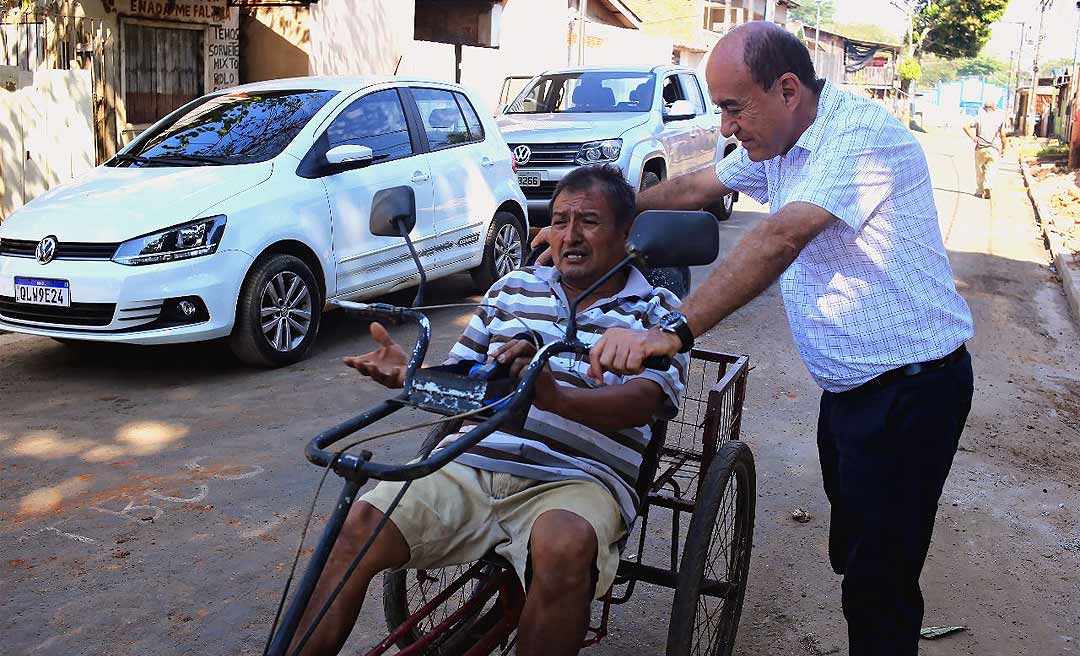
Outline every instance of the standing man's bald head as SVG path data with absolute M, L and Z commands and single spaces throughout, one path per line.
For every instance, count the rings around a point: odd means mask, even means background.
M 706 78 L 713 102 L 722 109 L 722 128 L 725 135 L 734 134 L 743 144 L 752 160 L 761 161 L 786 153 L 816 117 L 817 98 L 825 81 L 817 79 L 808 51 L 799 39 L 775 23 L 757 21 L 735 27 L 719 41 L 711 53 L 706 68 Z

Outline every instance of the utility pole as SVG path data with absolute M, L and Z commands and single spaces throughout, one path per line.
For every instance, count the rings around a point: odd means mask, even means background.
M 1075 80 L 1075 71 L 1078 61 L 1078 46 L 1080 46 L 1080 0 L 1077 0 L 1076 5 L 1077 9 L 1074 32 L 1074 47 L 1070 72 L 1070 78 Z M 1075 84 L 1072 85 L 1075 89 Z
M 587 0 L 579 0 L 578 35 L 578 66 L 585 66 L 585 49 L 587 6 Z
M 910 59 L 914 59 L 914 40 L 913 35 L 914 31 L 913 24 L 914 8 L 916 0 L 892 0 L 891 5 L 904 12 L 907 25 L 907 43 L 905 56 Z M 908 90 L 908 94 L 909 116 L 913 118 L 916 112 L 915 100 L 916 88 L 918 81 L 913 79 L 909 85 Z
M 816 75 L 821 76 L 819 68 L 819 53 L 821 49 L 820 44 L 821 5 L 823 0 L 816 0 L 816 13 L 815 34 L 814 67 Z
M 1016 117 L 1018 96 L 1018 92 L 1020 87 L 1020 76 L 1027 25 L 1026 21 L 1002 21 L 1003 24 L 1011 24 L 1020 25 L 1018 49 L 1014 51 L 1015 67 L 1010 63 L 1010 72 L 1009 83 L 1006 91 L 1011 94 L 1008 99 L 1008 112 L 1012 117 Z M 1021 125 L 1015 125 L 1013 129 L 1018 129 Z M 1015 81 L 1013 78 L 1015 68 Z
M 1028 123 L 1029 117 L 1036 113 L 1036 105 L 1039 67 L 1038 62 L 1041 43 L 1043 36 L 1044 17 L 1045 11 L 1052 6 L 1053 0 L 1040 0 L 1038 28 L 1035 41 L 1035 48 L 1032 66 L 1032 77 L 1030 90 L 1024 120 L 1024 133 L 1028 131 Z
M 1069 85 L 1069 92 L 1070 96 L 1069 101 L 1066 105 L 1069 111 L 1069 117 L 1061 117 L 1065 122 L 1066 129 L 1065 132 L 1066 142 L 1072 144 L 1073 114 L 1076 112 L 1075 103 L 1077 96 L 1077 79 L 1078 45 L 1080 45 L 1080 0 L 1076 0 L 1077 17 L 1075 22 L 1074 35 L 1074 48 L 1072 62 L 1069 71 L 1070 84 Z M 1071 152 L 1070 159 L 1073 159 Z

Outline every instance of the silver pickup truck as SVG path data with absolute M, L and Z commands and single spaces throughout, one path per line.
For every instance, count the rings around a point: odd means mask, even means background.
M 503 106 L 496 120 L 515 158 L 518 181 L 527 199 L 531 225 L 542 225 L 547 222 L 548 203 L 559 179 L 578 166 L 595 163 L 613 163 L 620 167 L 631 185 L 641 190 L 668 178 L 713 166 L 716 160 L 737 148 L 736 139 L 721 137 L 719 111 L 712 106 L 702 76 L 689 68 L 666 65 L 651 67 L 591 67 L 549 71 L 532 78 L 512 101 Z M 732 194 L 709 210 L 723 220 L 729 216 L 736 197 Z

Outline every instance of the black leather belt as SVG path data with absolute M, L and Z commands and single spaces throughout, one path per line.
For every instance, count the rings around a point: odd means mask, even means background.
M 949 354 L 937 359 L 918 363 L 914 363 L 890 370 L 874 378 L 855 389 L 878 388 L 887 386 L 901 379 L 916 376 L 927 371 L 950 364 L 958 360 L 967 353 L 965 344 L 961 344 L 958 348 Z

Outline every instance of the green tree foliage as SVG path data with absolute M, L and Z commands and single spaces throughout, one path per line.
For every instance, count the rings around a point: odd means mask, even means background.
M 914 15 L 914 49 L 917 57 L 927 53 L 951 59 L 976 57 L 991 35 L 990 25 L 1002 17 L 1009 0 L 915 0 Z
M 996 84 L 1008 84 L 1012 69 L 1009 63 L 986 56 L 973 58 L 947 59 L 931 55 L 922 57 L 922 75 L 920 79 L 925 83 L 934 84 L 940 81 L 947 82 L 966 77 L 975 76 Z
M 1072 65 L 1072 59 L 1070 56 L 1065 58 L 1057 58 L 1040 64 L 1040 76 L 1049 75 L 1052 70 L 1055 69 L 1068 70 Z
M 920 65 L 915 59 L 904 59 L 899 66 L 899 73 L 902 80 L 919 80 L 922 74 Z
M 822 28 L 831 23 L 835 14 L 835 4 L 834 0 L 804 0 L 800 6 L 789 9 L 788 14 L 788 19 L 798 21 L 808 26 L 814 26 L 818 18 L 818 8 L 820 5 L 820 17 Z

